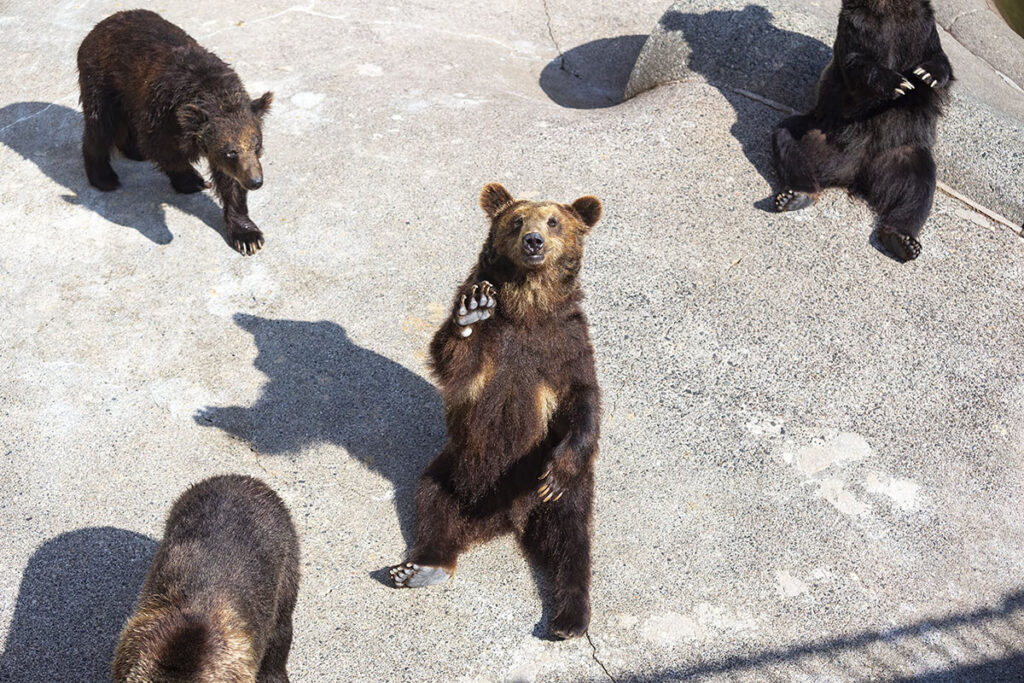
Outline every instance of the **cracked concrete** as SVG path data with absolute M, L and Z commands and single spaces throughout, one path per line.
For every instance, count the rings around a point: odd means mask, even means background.
M 289 503 L 303 539 L 303 571 L 290 669 L 294 681 L 445 681 L 892 680 L 949 675 L 990 681 L 1019 665 L 1024 644 L 1024 600 L 1021 596 L 1024 392 L 1019 359 L 1024 281 L 1021 239 L 950 197 L 938 196 L 918 262 L 896 265 L 871 243 L 872 215 L 838 192 L 798 216 L 764 212 L 757 204 L 770 193 L 768 132 L 781 114 L 770 102 L 796 106 L 834 21 L 827 8 L 769 3 L 773 22 L 754 21 L 750 36 L 766 39 L 746 63 L 727 40 L 705 43 L 699 64 L 708 73 L 622 100 L 631 67 L 666 3 L 548 0 L 485 5 L 464 0 L 355 5 L 338 1 L 150 4 L 233 64 L 251 91 L 274 90 L 277 100 L 266 127 L 265 188 L 251 195 L 251 214 L 268 235 L 264 252 L 244 259 L 223 244 L 219 207 L 209 195 L 177 196 L 150 166 L 116 159 L 125 188 L 105 196 L 88 187 L 81 169 L 74 55 L 82 36 L 117 2 L 59 2 L 46 13 L 24 0 L 3 5 L 0 86 L 0 324 L 0 682 L 104 681 L 116 634 L 135 597 L 171 502 L 189 483 L 219 472 L 245 472 L 265 479 Z M 483 183 L 498 180 L 519 196 L 567 201 L 587 192 L 603 198 L 607 212 L 589 240 L 583 276 L 605 403 L 594 532 L 593 622 L 586 640 L 546 642 L 549 589 L 506 538 L 467 552 L 452 583 L 436 590 L 396 591 L 379 584 L 380 569 L 401 558 L 411 533 L 414 480 L 444 440 L 441 406 L 425 367 L 425 348 L 487 232 L 475 199 Z M 960 110 L 986 136 L 943 152 L 976 157 L 1018 137 L 994 107 Z M 709 41 L 720 40 L 724 7 L 718 1 L 688 10 Z M 996 198 L 1008 187 L 978 164 Z M 575 73 L 562 71 L 553 33 Z

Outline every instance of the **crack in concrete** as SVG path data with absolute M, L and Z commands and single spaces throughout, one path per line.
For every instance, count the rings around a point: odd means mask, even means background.
M 600 667 L 609 680 L 614 683 L 618 683 L 616 678 L 610 674 L 607 668 L 600 660 L 597 655 L 597 649 L 588 631 L 585 634 L 588 642 L 592 649 L 592 657 L 594 660 Z
M 560 62 L 559 66 L 561 70 L 566 70 L 566 64 L 565 57 L 553 33 L 552 21 L 548 5 L 547 0 L 542 0 L 543 10 L 545 15 L 548 34 L 554 47 L 558 53 L 558 55 Z

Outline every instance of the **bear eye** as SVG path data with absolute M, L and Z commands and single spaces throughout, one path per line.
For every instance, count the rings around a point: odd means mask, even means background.
M 558 221 L 556 217 L 553 216 L 548 219 L 547 224 L 550 227 L 555 227 L 558 223 Z
M 514 228 L 518 229 L 522 228 L 524 222 L 522 216 L 518 216 L 514 219 L 513 224 Z
M 238 158 L 238 152 L 234 150 L 229 150 L 225 152 L 225 157 L 233 160 Z

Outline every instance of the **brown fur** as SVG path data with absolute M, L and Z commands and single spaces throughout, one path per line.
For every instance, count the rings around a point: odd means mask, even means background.
M 110 149 L 116 146 L 127 158 L 150 161 L 167 174 L 175 190 L 187 194 L 209 187 L 193 166 L 203 156 L 209 163 L 214 187 L 224 203 L 224 216 L 229 240 L 242 254 L 254 254 L 263 244 L 262 234 L 248 216 L 247 191 L 262 187 L 262 120 L 273 100 L 272 92 L 251 100 L 236 73 L 223 61 L 197 43 L 191 36 L 150 10 L 134 10 L 116 13 L 100 22 L 84 39 L 78 51 L 79 80 L 84 119 L 83 156 L 89 183 L 106 192 L 117 188 L 120 182 L 110 163 Z
M 550 630 L 557 638 L 581 635 L 589 624 L 590 532 L 594 464 L 599 434 L 600 398 L 586 318 L 580 306 L 583 295 L 578 279 L 584 250 L 584 238 L 600 218 L 601 204 L 595 197 L 583 197 L 570 205 L 548 202 L 515 201 L 501 185 L 486 185 L 479 200 L 492 226 L 475 268 L 457 293 L 452 317 L 436 334 L 430 346 L 432 370 L 445 397 L 448 443 L 422 476 L 417 495 L 418 522 L 417 539 L 408 559 L 419 565 L 444 567 L 453 573 L 458 555 L 472 544 L 514 531 L 526 552 L 553 576 L 555 611 Z M 468 338 L 455 320 L 463 298 L 482 280 L 495 285 L 497 305 L 490 319 L 475 323 Z M 529 261 L 526 238 L 543 236 L 543 262 Z
M 169 514 L 164 537 L 145 581 L 136 610 L 123 629 L 111 668 L 114 683 L 288 683 L 285 667 L 291 643 L 291 619 L 298 588 L 299 570 L 298 539 L 285 505 L 263 482 L 247 477 L 231 475 L 211 478 L 192 487 L 179 498 Z

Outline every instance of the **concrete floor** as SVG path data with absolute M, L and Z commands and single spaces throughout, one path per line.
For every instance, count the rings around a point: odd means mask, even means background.
M 80 165 L 75 50 L 94 22 L 123 7 L 107 0 L 39 4 L 14 0 L 0 6 L 0 334 L 0 682 L 105 681 L 118 630 L 131 607 L 172 501 L 191 483 L 215 473 L 240 472 L 264 478 L 290 505 L 303 541 L 303 571 L 290 669 L 294 681 L 1012 680 L 1024 671 L 1024 375 L 1024 244 L 1017 233 L 941 193 L 924 233 L 922 258 L 902 266 L 875 248 L 871 212 L 839 191 L 799 215 L 765 212 L 772 181 L 768 133 L 782 113 L 732 91 L 711 68 L 616 105 L 645 37 L 667 9 L 662 2 L 360 3 L 147 3 L 234 65 L 252 94 L 272 88 L 277 100 L 265 127 L 265 187 L 250 196 L 251 215 L 268 236 L 264 251 L 245 259 L 225 245 L 213 196 L 178 196 L 150 165 L 116 160 L 124 189 L 106 195 L 89 188 Z M 545 641 L 549 591 L 507 538 L 464 555 L 456 579 L 440 589 L 398 592 L 379 583 L 380 569 L 402 558 L 411 529 L 412 485 L 443 442 L 441 406 L 424 364 L 427 343 L 488 229 L 475 197 L 492 180 L 519 196 L 567 201 L 592 192 L 607 209 L 589 241 L 583 277 L 606 408 L 598 469 L 592 624 L 588 640 Z M 993 155 L 1021 149 L 1012 107 L 971 110 L 973 81 L 965 80 L 950 130 L 973 121 L 979 139 L 936 151 L 965 158 L 965 177 L 1011 208 L 1021 197 L 989 163 Z M 779 1 L 763 26 L 809 37 L 793 63 L 792 107 L 806 94 L 835 19 L 826 2 L 802 13 Z

